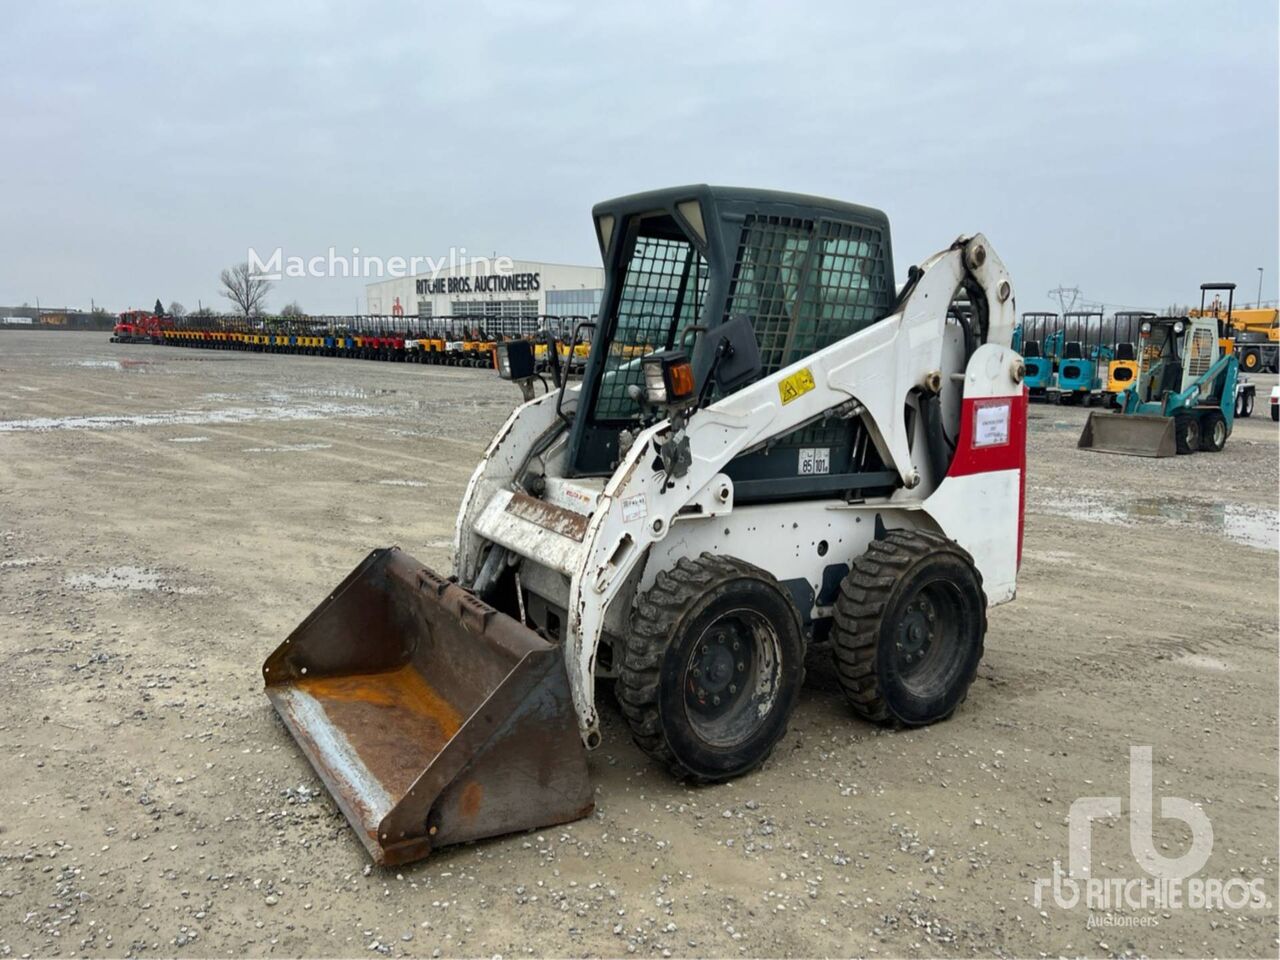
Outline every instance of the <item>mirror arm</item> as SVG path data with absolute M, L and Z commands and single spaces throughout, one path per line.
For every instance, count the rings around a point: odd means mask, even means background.
M 714 382 L 718 368 L 722 359 L 733 355 L 733 347 L 728 337 L 722 337 L 716 347 L 713 358 L 699 392 L 696 407 L 701 408 L 707 405 L 711 387 Z

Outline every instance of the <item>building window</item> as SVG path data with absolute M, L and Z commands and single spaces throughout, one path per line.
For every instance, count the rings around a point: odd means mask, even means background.
M 562 317 L 576 316 L 594 318 L 599 314 L 603 293 L 602 289 L 581 289 L 546 290 L 546 311 L 548 315 Z
M 479 300 L 451 301 L 451 315 L 456 317 L 508 319 L 513 318 L 530 318 L 538 316 L 538 300 L 517 300 L 485 301 Z
M 420 319 L 429 319 L 432 315 L 432 302 L 428 299 L 420 299 L 418 302 L 418 309 L 417 314 Z

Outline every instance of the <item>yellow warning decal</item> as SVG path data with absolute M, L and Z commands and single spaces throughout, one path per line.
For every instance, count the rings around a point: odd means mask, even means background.
M 804 394 L 813 390 L 816 385 L 812 374 L 809 368 L 803 368 L 781 380 L 778 387 L 782 403 L 785 405 L 797 399 Z

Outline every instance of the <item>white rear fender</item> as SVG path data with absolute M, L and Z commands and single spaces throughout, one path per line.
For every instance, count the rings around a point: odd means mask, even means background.
M 945 478 L 922 504 L 943 534 L 957 542 L 970 553 L 982 575 L 990 606 L 1012 599 L 1016 588 L 1016 576 L 1021 557 L 1025 499 L 1027 396 L 1022 383 L 1022 358 L 1008 347 L 989 342 L 977 349 L 967 365 L 959 431 L 954 455 Z

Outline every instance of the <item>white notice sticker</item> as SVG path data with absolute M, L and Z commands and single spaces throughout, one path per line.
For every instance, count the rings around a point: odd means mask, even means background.
M 1006 400 L 1001 402 L 976 405 L 974 415 L 973 447 L 982 447 L 1003 445 L 1009 442 L 1011 403 Z
M 647 506 L 645 494 L 641 493 L 624 499 L 621 504 L 624 522 L 630 522 L 647 518 Z
M 800 448 L 798 452 L 798 475 L 825 475 L 830 473 L 830 448 Z

